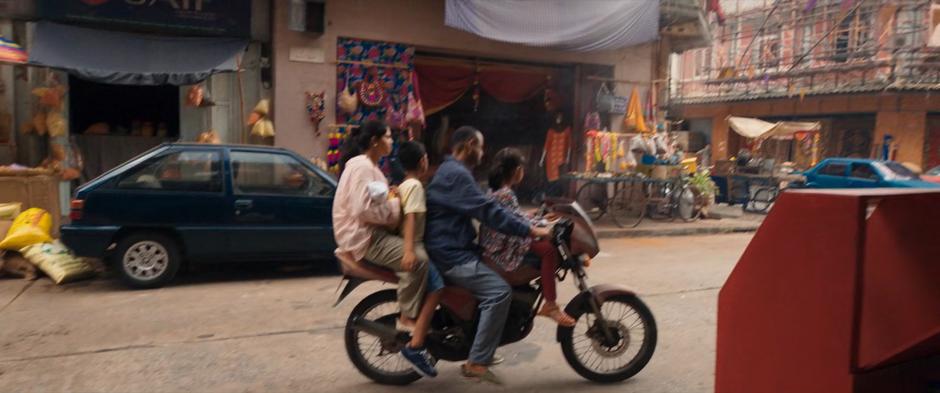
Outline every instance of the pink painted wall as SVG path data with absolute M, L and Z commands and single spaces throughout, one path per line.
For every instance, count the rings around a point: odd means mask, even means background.
M 327 31 L 320 37 L 287 30 L 289 0 L 275 0 L 273 27 L 274 48 L 274 120 L 277 130 L 276 145 L 292 149 L 308 157 L 324 156 L 327 139 L 326 126 L 334 121 L 335 105 L 335 49 L 337 36 L 404 43 L 417 46 L 420 50 L 549 63 L 583 63 L 613 65 L 617 79 L 650 81 L 652 73 L 653 45 L 649 44 L 620 50 L 588 53 L 558 51 L 496 42 L 444 26 L 444 0 L 326 0 Z M 304 96 L 305 91 L 326 91 L 326 117 L 321 124 L 322 134 L 317 138 L 306 115 Z M 291 48 L 321 48 L 325 54 L 325 63 L 309 63 L 289 61 L 289 53 Z M 616 94 L 628 95 L 631 85 L 619 85 Z M 612 124 L 620 124 L 620 118 L 614 118 Z M 639 90 L 645 94 L 648 84 Z

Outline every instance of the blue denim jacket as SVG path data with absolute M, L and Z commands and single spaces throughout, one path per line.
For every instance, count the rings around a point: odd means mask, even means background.
M 518 236 L 528 236 L 530 232 L 530 223 L 518 217 L 485 194 L 478 186 L 470 171 L 460 162 L 449 156 L 439 168 L 427 188 L 427 216 L 425 246 L 431 259 L 444 272 L 452 267 L 480 259 L 479 249 L 475 242 L 477 234 L 471 220 L 476 219 L 488 227 L 507 234 Z

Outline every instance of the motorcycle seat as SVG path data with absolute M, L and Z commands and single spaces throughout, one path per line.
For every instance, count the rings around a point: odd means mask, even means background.
M 522 263 L 514 271 L 505 271 L 493 262 L 484 258 L 483 262 L 488 267 L 499 274 L 509 285 L 514 287 L 527 285 L 532 281 L 540 276 L 539 266 L 541 262 L 539 258 L 533 255 L 526 255 Z
M 342 274 L 347 277 L 354 277 L 366 280 L 377 280 L 394 284 L 398 282 L 398 278 L 394 271 L 388 268 L 377 265 L 364 260 L 357 260 L 347 253 L 336 252 L 335 255 L 339 261 Z

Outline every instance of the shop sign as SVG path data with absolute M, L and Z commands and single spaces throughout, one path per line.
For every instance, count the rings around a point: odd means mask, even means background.
M 39 14 L 41 18 L 61 22 L 100 25 L 122 26 L 151 31 L 186 33 L 186 34 L 249 37 L 251 30 L 251 0 L 40 0 Z

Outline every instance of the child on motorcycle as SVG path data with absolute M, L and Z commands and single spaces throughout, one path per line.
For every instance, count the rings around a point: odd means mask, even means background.
M 404 252 L 402 266 L 414 266 L 418 253 L 426 255 L 423 241 L 425 229 L 426 197 L 420 178 L 426 174 L 429 165 L 426 150 L 421 143 L 410 141 L 402 144 L 399 148 L 398 158 L 406 173 L 405 180 L 398 186 L 402 211 L 402 220 L 399 234 L 404 240 Z M 410 342 L 402 351 L 402 355 L 413 364 L 416 371 L 425 376 L 433 376 L 437 374 L 423 345 L 429 328 L 431 318 L 439 302 L 444 283 L 443 278 L 432 263 L 428 263 L 428 281 L 424 303 L 416 320 L 404 320 L 404 325 L 411 325 L 413 329 Z
M 412 249 L 412 255 L 405 256 L 406 246 L 404 239 L 390 232 L 398 226 L 401 215 L 401 202 L 395 189 L 389 189 L 387 180 L 378 165 L 380 159 L 389 155 L 392 149 L 392 138 L 390 129 L 383 122 L 371 121 L 352 132 L 344 145 L 343 169 L 333 203 L 333 225 L 338 254 L 343 254 L 354 260 L 363 260 L 395 271 L 398 276 L 398 300 L 404 321 L 420 319 L 421 309 L 428 283 L 430 261 L 423 249 Z M 409 351 L 418 355 L 407 358 L 415 368 L 431 376 L 436 375 L 436 370 L 429 364 L 427 351 L 413 347 Z M 426 326 L 428 322 L 417 322 Z
M 507 235 L 481 225 L 480 234 L 480 245 L 483 249 L 484 259 L 494 262 L 497 266 L 505 271 L 513 271 L 523 263 L 524 256 L 530 252 L 538 256 L 541 260 L 540 266 L 542 291 L 545 301 L 537 315 L 548 317 L 560 325 L 568 327 L 574 326 L 576 321 L 559 307 L 556 301 L 557 297 L 555 275 L 560 257 L 548 238 L 536 241 L 530 238 Z M 525 162 L 523 155 L 517 149 L 506 148 L 499 151 L 494 158 L 495 163 L 489 174 L 489 183 L 492 190 L 492 197 L 519 216 L 532 219 L 521 210 L 516 196 L 512 188 L 521 182 L 525 174 L 524 168 Z

